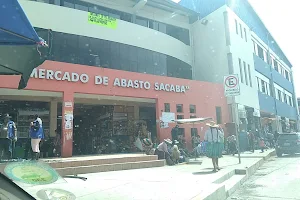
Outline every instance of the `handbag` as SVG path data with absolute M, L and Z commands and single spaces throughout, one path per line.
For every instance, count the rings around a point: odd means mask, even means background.
M 139 137 L 140 136 L 138 136 L 134 143 L 134 144 L 139 150 L 143 151 L 143 146 L 141 141 Z

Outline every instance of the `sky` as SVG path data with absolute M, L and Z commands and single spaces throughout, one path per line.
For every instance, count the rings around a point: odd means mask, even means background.
M 295 88 L 296 96 L 300 98 L 300 78 L 296 78 L 300 76 L 300 55 L 296 48 L 298 44 L 300 48 L 300 30 L 299 26 L 300 12 L 300 0 L 248 0 L 254 8 L 259 16 L 263 22 L 283 51 L 292 64 L 293 66 L 293 72 Z M 181 0 L 172 0 L 175 2 L 179 2 Z

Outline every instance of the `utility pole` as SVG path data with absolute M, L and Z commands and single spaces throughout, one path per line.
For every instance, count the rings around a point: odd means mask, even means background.
M 234 74 L 230 75 L 224 76 L 224 82 L 225 96 L 228 97 L 232 97 L 231 111 L 232 121 L 234 123 L 234 127 L 237 143 L 238 156 L 239 164 L 241 164 L 240 150 L 239 137 L 238 126 L 239 122 L 238 111 L 238 103 L 236 103 L 236 96 L 239 96 L 240 94 L 239 79 L 237 74 Z

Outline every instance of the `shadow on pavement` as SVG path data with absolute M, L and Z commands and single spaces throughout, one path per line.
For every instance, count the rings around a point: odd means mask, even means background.
M 217 172 L 215 172 L 211 170 L 212 171 L 206 171 L 194 172 L 191 174 L 196 175 L 200 175 L 213 174 Z

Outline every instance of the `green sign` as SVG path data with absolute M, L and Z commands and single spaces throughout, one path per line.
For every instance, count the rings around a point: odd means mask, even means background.
M 4 170 L 5 174 L 10 178 L 15 181 L 21 182 L 26 184 L 37 185 L 43 185 L 52 183 L 58 180 L 59 175 L 57 173 L 54 169 L 47 165 L 39 162 L 14 162 L 16 163 L 11 163 L 6 166 Z
M 88 12 L 88 21 L 89 23 L 98 25 L 113 29 L 116 29 L 117 27 L 117 19 L 113 18 L 109 16 L 104 16 L 106 15 L 99 14 Z

